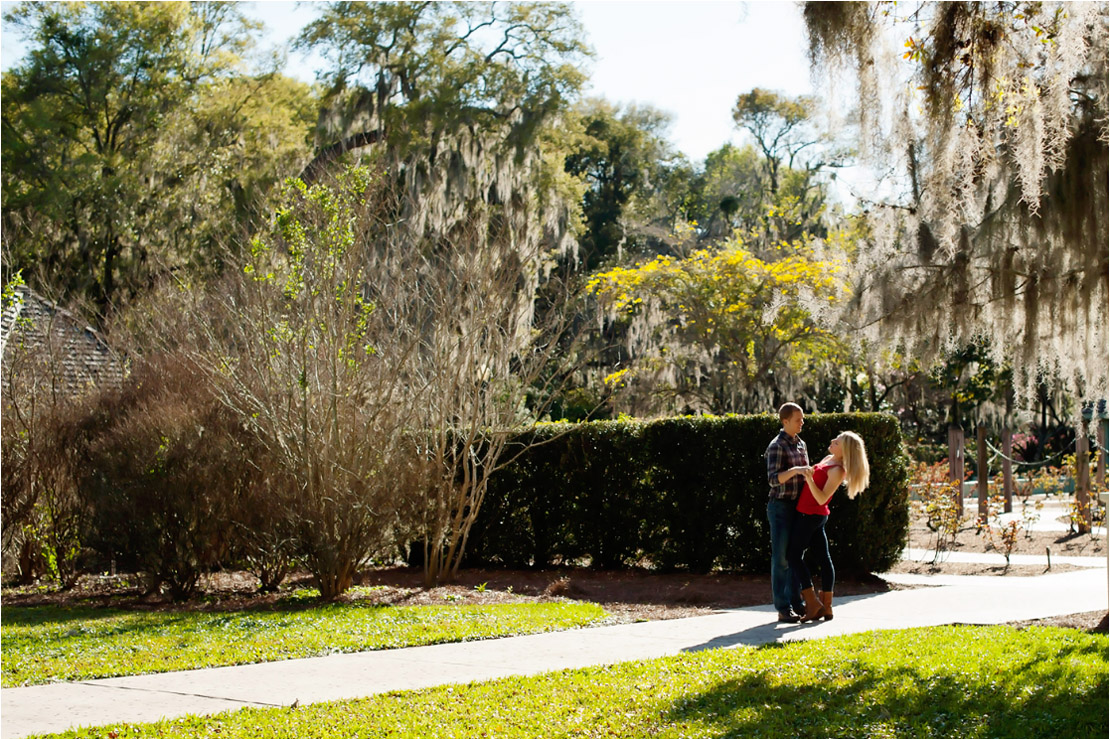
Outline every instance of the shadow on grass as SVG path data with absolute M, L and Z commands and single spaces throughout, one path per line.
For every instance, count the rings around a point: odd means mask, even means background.
M 700 693 L 691 693 L 661 711 L 665 719 L 687 725 L 699 736 L 730 737 L 769 736 L 842 737 L 884 736 L 911 737 L 1006 737 L 1036 739 L 1043 737 L 1106 737 L 1108 724 L 1107 679 L 1105 672 L 1095 684 L 1077 685 L 1075 672 L 1069 667 L 1074 658 L 1105 665 L 1104 647 L 1092 644 L 1065 646 L 1048 654 L 1040 653 L 993 670 L 984 664 L 967 663 L 964 670 L 937 671 L 931 666 L 885 665 L 845 655 L 845 659 L 825 666 L 808 665 L 798 670 L 805 677 L 792 676 L 790 668 L 746 668 L 739 662 L 736 670 L 750 670 Z M 766 644 L 760 650 L 775 648 L 783 665 L 803 654 L 790 645 Z

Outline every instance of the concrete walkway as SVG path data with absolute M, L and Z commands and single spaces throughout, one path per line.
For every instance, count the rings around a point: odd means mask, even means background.
M 189 714 L 212 714 L 252 706 L 280 706 L 361 697 L 389 691 L 406 690 L 673 655 L 687 651 L 817 638 L 875 630 L 930 626 L 953 623 L 990 624 L 1108 609 L 1108 572 L 1104 566 L 1035 577 L 961 577 L 883 576 L 890 580 L 937 586 L 836 599 L 835 620 L 804 625 L 777 625 L 771 606 L 729 610 L 701 617 L 603 627 L 483 641 L 350 654 L 251 665 L 10 689 L 0 691 L 0 734 L 4 739 L 117 722 L 146 722 Z

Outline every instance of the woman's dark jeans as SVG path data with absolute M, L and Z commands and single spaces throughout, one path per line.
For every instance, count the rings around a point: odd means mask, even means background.
M 828 515 L 814 515 L 797 512 L 789 540 L 787 559 L 791 571 L 803 590 L 813 587 L 812 577 L 803 560 L 803 556 L 807 549 L 812 549 L 819 561 L 823 591 L 834 592 L 835 572 L 829 551 L 825 525 L 828 519 Z

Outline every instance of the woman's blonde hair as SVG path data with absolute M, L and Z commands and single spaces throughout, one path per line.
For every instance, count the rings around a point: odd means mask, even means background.
M 868 460 L 863 440 L 859 435 L 853 432 L 848 431 L 840 433 L 839 437 L 845 474 L 845 482 L 848 498 L 854 498 L 868 486 L 870 473 Z

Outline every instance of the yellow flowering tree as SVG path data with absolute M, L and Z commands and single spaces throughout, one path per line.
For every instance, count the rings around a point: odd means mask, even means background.
M 625 325 L 624 342 L 630 360 L 606 379 L 610 384 L 641 391 L 655 397 L 651 407 L 632 408 L 639 413 L 665 409 L 739 413 L 764 408 L 776 394 L 793 392 L 810 371 L 840 355 L 843 344 L 832 327 L 837 311 L 849 294 L 842 261 L 821 259 L 806 243 L 781 243 L 769 260 L 760 259 L 747 250 L 741 237 L 735 236 L 718 248 L 698 250 L 684 258 L 661 256 L 635 267 L 618 267 L 594 276 L 588 287 L 608 312 L 608 320 Z

